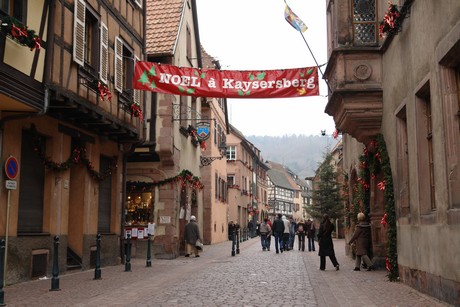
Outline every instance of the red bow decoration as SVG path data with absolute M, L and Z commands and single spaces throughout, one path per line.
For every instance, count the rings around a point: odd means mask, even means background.
M 134 115 L 132 116 L 139 117 L 142 122 L 143 120 L 143 116 L 142 111 L 138 105 L 134 103 L 132 103 L 130 109 L 131 109 L 131 113 Z
M 204 151 L 206 150 L 206 145 L 205 141 L 201 141 L 200 144 L 200 146 L 203 152 Z
M 339 134 L 339 132 L 337 128 L 333 133 L 333 135 L 331 135 L 335 138 L 333 139 L 337 139 Z
M 33 39 L 35 43 L 33 47 L 32 49 L 31 47 L 31 52 L 34 48 L 35 49 L 39 50 L 41 47 L 41 41 L 39 37 L 34 37 Z
M 98 82 L 98 88 L 100 95 L 101 101 L 103 101 L 106 97 L 110 102 L 112 97 L 111 93 L 106 85 L 100 82 Z
M 377 184 L 377 185 L 380 190 L 385 190 L 385 180 L 382 181 Z
M 387 214 L 385 213 L 382 218 L 380 222 L 383 226 L 386 226 L 387 224 Z
M 387 257 L 385 261 L 386 265 L 386 267 L 387 271 L 391 271 L 391 267 L 388 257 Z
M 21 28 L 13 24 L 12 26 L 11 33 L 12 37 L 17 39 L 18 38 L 23 36 L 26 37 L 28 36 L 27 31 L 27 29 L 25 27 L 21 29 Z

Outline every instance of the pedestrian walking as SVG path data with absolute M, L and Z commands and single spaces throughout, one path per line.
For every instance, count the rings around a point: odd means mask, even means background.
M 293 217 L 289 217 L 290 226 L 289 239 L 289 247 L 291 251 L 293 249 L 296 235 L 297 224 Z
M 248 226 L 249 235 L 252 239 L 255 235 L 254 234 L 254 223 L 252 219 L 250 221 L 249 219 Z
M 334 224 L 330 222 L 329 215 L 325 214 L 319 228 L 318 235 L 319 252 L 320 260 L 320 270 L 325 270 L 326 266 L 326 256 L 330 256 L 329 257 L 336 270 L 339 270 L 339 264 L 336 258 L 334 248 L 332 237 L 332 233 L 335 229 Z
M 267 246 L 268 250 L 270 250 L 271 242 L 271 238 L 273 234 L 273 232 L 272 230 L 270 234 L 267 238 Z M 273 226 L 271 220 L 267 218 L 267 223 L 270 227 L 270 229 L 273 229 Z
M 290 223 L 288 219 L 287 219 L 285 215 L 283 215 L 282 218 L 282 220 L 284 224 L 284 229 L 282 243 L 283 241 L 283 249 L 284 251 L 288 251 L 290 249 L 289 246 L 290 228 Z
M 266 217 L 263 222 L 260 226 L 260 234 L 262 249 L 263 251 L 270 250 L 270 248 L 268 244 L 268 238 L 270 237 L 271 233 L 271 228 L 267 223 L 268 219 Z
M 313 221 L 310 219 L 308 219 L 306 223 L 306 228 L 308 244 L 308 252 L 315 251 L 315 244 L 316 228 Z
M 186 224 L 184 232 L 185 239 L 186 245 L 186 252 L 185 257 L 189 257 L 192 253 L 196 256 L 194 257 L 199 257 L 199 251 L 196 247 L 196 243 L 198 239 L 202 242 L 198 225 L 196 221 L 196 218 L 193 214 L 190 218 L 190 222 Z
M 282 215 L 278 214 L 277 218 L 274 220 L 272 229 L 275 239 L 275 248 L 277 255 L 280 251 L 283 252 L 283 241 L 284 227 L 285 227 L 284 223 L 282 219 Z
M 372 262 L 368 255 L 368 250 L 371 238 L 371 226 L 365 219 L 365 214 L 360 212 L 357 216 L 358 222 L 356 226 L 355 231 L 353 235 L 348 244 L 350 245 L 356 242 L 356 258 L 354 271 L 360 271 L 361 264 L 361 260 L 363 260 L 367 267 L 367 270 L 370 271 L 375 270 L 375 267 Z
M 298 237 L 298 250 L 301 251 L 299 250 L 305 251 L 305 237 L 306 231 L 305 233 L 306 227 L 305 221 L 302 217 L 297 224 L 296 233 Z

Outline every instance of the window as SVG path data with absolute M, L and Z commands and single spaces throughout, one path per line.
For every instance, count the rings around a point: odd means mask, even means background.
M 108 30 L 106 25 L 99 20 L 99 16 L 96 11 L 95 11 L 82 0 L 76 0 L 74 8 L 74 25 L 73 48 L 73 60 L 88 73 L 93 81 L 98 78 L 105 83 L 107 82 L 108 66 Z
M 235 175 L 227 175 L 227 181 L 229 186 L 232 186 L 236 184 L 235 177 Z
M 397 137 L 397 182 L 395 183 L 395 187 L 397 191 L 396 195 L 399 199 L 398 204 L 399 209 L 400 207 L 400 216 L 405 216 L 410 215 L 409 188 L 409 169 L 408 146 L 407 126 L 406 109 L 405 105 L 397 114 L 397 123 L 396 127 Z
M 17 233 L 43 233 L 44 194 L 45 179 L 45 168 L 42 161 L 35 151 L 35 143 L 42 147 L 39 151 L 46 152 L 45 147 L 46 138 L 42 136 L 35 136 L 28 130 L 22 131 L 21 154 L 21 165 L 20 169 L 21 187 L 19 190 L 19 199 L 18 220 Z
M 186 31 L 186 54 L 187 58 L 191 63 L 192 59 L 192 41 L 191 32 L 189 27 L 187 24 Z
M 27 0 L 0 0 L 0 9 L 1 13 L 11 16 L 25 24 L 27 19 Z
M 133 191 L 127 191 L 126 208 L 126 214 L 125 219 L 126 225 L 147 225 L 149 220 L 153 215 L 154 207 L 153 209 L 152 199 L 154 192 L 146 190 L 144 191 L 135 190 Z
M 227 148 L 227 160 L 236 160 L 236 146 L 230 146 L 228 147 Z
M 417 147 L 419 152 L 418 167 L 419 188 L 420 206 L 420 214 L 427 214 L 436 209 L 435 202 L 434 169 L 433 155 L 432 124 L 431 102 L 430 95 L 430 83 L 426 82 L 417 93 L 416 102 L 417 100 L 417 127 L 418 135 L 417 140 L 418 142 Z
M 376 43 L 377 24 L 376 17 L 376 9 L 375 0 L 353 0 L 353 24 L 354 44 L 359 45 L 368 45 Z
M 98 212 L 98 233 L 111 233 L 111 209 L 112 199 L 111 201 L 112 193 L 112 176 L 110 175 L 103 180 L 99 182 Z M 100 159 L 100 170 L 104 170 L 110 168 L 111 161 L 109 158 L 101 156 Z

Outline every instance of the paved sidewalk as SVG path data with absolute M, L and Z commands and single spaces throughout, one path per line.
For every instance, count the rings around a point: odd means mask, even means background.
M 296 249 L 275 255 L 273 245 L 271 251 L 261 251 L 259 237 L 240 243 L 240 253 L 231 257 L 231 241 L 204 247 L 203 256 L 189 258 L 181 257 L 174 260 L 152 260 L 152 267 L 147 268 L 145 259 L 133 258 L 130 272 L 124 272 L 125 265 L 102 268 L 102 280 L 94 280 L 94 270 L 63 275 L 59 276 L 60 291 L 49 291 L 51 287 L 51 279 L 33 281 L 14 285 L 4 288 L 4 302 L 9 306 L 213 306 L 330 306 L 415 306 L 420 307 L 449 306 L 420 293 L 404 284 L 388 281 L 385 271 L 353 271 L 354 261 L 344 255 L 344 240 L 334 240 L 335 248 L 341 271 L 335 271 L 328 259 L 326 270 L 320 272 L 317 252 L 301 252 Z

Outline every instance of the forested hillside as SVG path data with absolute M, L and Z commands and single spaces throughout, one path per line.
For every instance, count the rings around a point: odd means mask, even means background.
M 329 136 L 312 135 L 308 136 L 304 135 L 288 135 L 280 137 L 266 136 L 247 136 L 245 137 L 259 149 L 264 160 L 268 160 L 280 163 L 288 167 L 302 179 L 308 176 L 313 176 L 319 164 L 323 159 L 327 146 L 331 149 L 335 146 L 337 140 Z

